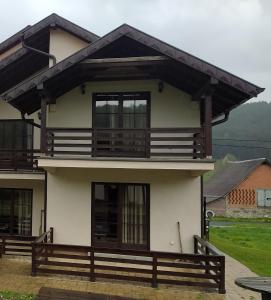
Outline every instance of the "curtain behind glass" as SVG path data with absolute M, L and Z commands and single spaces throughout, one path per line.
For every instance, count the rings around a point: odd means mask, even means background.
M 147 211 L 146 186 L 142 185 L 127 185 L 125 186 L 122 212 L 122 216 L 123 220 L 122 227 L 122 243 L 126 244 L 135 245 L 147 245 Z

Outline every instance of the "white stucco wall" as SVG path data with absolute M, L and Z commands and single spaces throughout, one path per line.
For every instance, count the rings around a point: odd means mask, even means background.
M 16 109 L 12 106 L 4 101 L 0 99 L 0 120 L 17 119 L 21 119 L 21 113 Z M 36 127 L 34 127 L 33 139 L 34 141 L 33 145 L 34 149 L 39 149 L 40 147 L 40 129 Z M 37 112 L 29 116 L 27 115 L 26 114 L 26 118 L 31 119 L 35 120 L 33 121 L 39 124 L 40 122 L 40 120 L 38 118 L 38 112 Z
M 87 46 L 89 44 L 88 43 L 69 33 L 61 29 L 57 28 L 58 29 L 51 29 L 50 32 L 50 44 L 49 48 L 50 54 L 52 54 L 56 56 L 57 62 L 58 62 L 64 59 L 74 53 Z M 52 65 L 52 61 L 51 60 L 50 65 Z
M 146 183 L 150 184 L 150 244 L 151 250 L 178 252 L 180 251 L 177 222 L 181 221 L 181 231 L 183 247 L 184 252 L 193 252 L 193 234 L 200 234 L 200 181 L 199 177 L 190 177 L 189 173 L 176 171 L 120 170 L 103 170 L 93 169 L 89 170 L 77 169 L 58 169 L 54 174 L 48 173 L 48 178 L 47 227 L 54 226 L 54 235 L 56 243 L 61 243 L 85 245 L 89 245 L 91 241 L 91 182 L 97 182 L 101 181 L 110 182 L 123 182 Z
M 57 99 L 56 103 L 55 110 L 48 113 L 48 126 L 55 127 L 92 127 L 92 93 L 108 92 L 151 91 L 151 127 L 200 127 L 200 116 L 198 102 L 191 102 L 191 96 L 165 83 L 163 93 L 158 93 L 158 80 L 134 80 L 136 81 L 88 82 L 86 85 L 85 94 L 81 93 L 80 87 L 76 87 L 76 88 Z
M 9 180 L 1 179 L 0 182 L 0 188 L 6 188 L 27 189 L 32 189 L 33 191 L 32 213 L 32 235 L 39 235 L 39 231 L 41 226 L 41 212 L 44 208 L 44 182 L 40 180 Z

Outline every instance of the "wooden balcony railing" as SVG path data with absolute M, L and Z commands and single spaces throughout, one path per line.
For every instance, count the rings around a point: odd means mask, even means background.
M 137 129 L 104 129 L 82 128 L 47 128 L 47 154 L 51 156 L 64 156 L 105 157 L 141 157 L 145 158 L 154 157 L 174 157 L 196 159 L 205 157 L 203 130 L 200 128 L 159 128 Z
M 22 170 L 37 170 L 37 159 L 39 155 L 40 151 L 41 150 L 28 150 L 22 149 L 24 150 L 10 149 L 0 149 L 0 170 L 9 170 L 13 171 Z

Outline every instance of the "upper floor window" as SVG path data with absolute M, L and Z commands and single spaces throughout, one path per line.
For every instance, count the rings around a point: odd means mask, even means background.
M 258 189 L 257 192 L 257 206 L 260 207 L 271 207 L 271 189 Z

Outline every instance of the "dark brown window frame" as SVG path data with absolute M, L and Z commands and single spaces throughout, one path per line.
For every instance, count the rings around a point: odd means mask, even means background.
M 12 231 L 14 231 L 14 202 L 15 203 L 14 199 L 15 199 L 14 195 L 15 191 L 19 191 L 24 190 L 22 191 L 27 191 L 31 192 L 31 214 L 30 229 L 29 236 L 32 236 L 32 232 L 33 214 L 33 189 L 19 188 L 0 188 L 0 190 L 11 190 L 13 195 L 12 197 L 11 212 L 12 210 L 11 218 L 11 222 L 9 223 L 13 224 L 12 228 L 11 226 Z M 11 232 L 9 233 L 0 233 L 0 234 L 4 236 L 5 235 L 18 235 L 15 233 Z M 23 236 L 22 234 L 21 236 Z
M 91 185 L 91 245 L 102 247 L 111 248 L 127 249 L 140 250 L 150 251 L 150 184 L 146 183 L 121 182 L 92 182 Z M 122 208 L 119 204 L 118 211 L 118 240 L 117 244 L 108 242 L 104 242 L 99 245 L 96 244 L 94 235 L 95 225 L 95 184 L 99 184 L 126 185 L 133 185 L 146 186 L 147 193 L 146 197 L 147 203 L 147 217 L 146 228 L 147 232 L 146 233 L 147 241 L 146 246 L 136 245 L 123 244 L 121 241 L 122 235 L 121 227 L 122 221 Z M 121 202 L 120 200 L 117 201 Z

